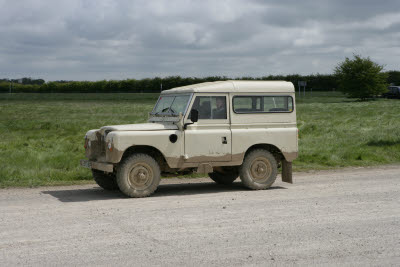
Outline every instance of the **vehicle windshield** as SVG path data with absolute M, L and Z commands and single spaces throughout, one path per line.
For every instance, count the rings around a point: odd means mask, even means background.
M 191 95 L 180 95 L 178 96 L 160 96 L 160 97 L 154 109 L 153 110 L 152 114 L 155 115 L 163 113 L 163 114 L 167 113 L 173 115 L 177 115 L 181 112 L 182 113 L 184 113 Z

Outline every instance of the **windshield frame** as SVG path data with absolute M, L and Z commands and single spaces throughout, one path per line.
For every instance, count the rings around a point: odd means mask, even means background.
M 182 112 L 183 117 L 186 114 L 193 97 L 193 93 L 183 93 L 179 94 L 160 94 L 160 95 L 157 100 L 157 101 L 152 110 L 150 113 L 150 115 L 155 116 L 162 116 L 175 117 L 179 116 L 179 112 L 178 114 L 174 114 L 171 112 L 162 112 L 156 113 L 155 110 L 160 101 L 161 97 L 170 97 L 185 96 L 189 96 L 189 98 L 185 107 L 184 112 Z M 175 98 L 171 104 L 172 107 L 173 102 L 174 104 Z

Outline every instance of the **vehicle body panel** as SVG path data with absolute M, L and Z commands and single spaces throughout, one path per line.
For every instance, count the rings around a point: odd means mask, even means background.
M 153 147 L 162 153 L 170 167 L 176 168 L 178 167 L 177 163 L 183 155 L 184 147 L 184 143 L 183 132 L 178 130 L 164 130 L 160 131 L 120 131 L 112 132 L 107 135 L 106 142 L 107 143 L 111 141 L 113 146 L 112 151 L 107 150 L 106 155 L 106 162 L 118 163 L 121 159 L 124 152 L 129 148 L 135 146 L 149 146 Z M 174 134 L 177 136 L 176 142 L 172 143 L 169 139 L 169 137 Z

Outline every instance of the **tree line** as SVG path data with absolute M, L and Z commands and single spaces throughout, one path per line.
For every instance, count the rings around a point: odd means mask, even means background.
M 45 83 L 45 80 L 43 79 L 35 79 L 24 77 L 25 78 L 17 79 L 0 79 L 0 83 L 4 82 L 13 83 L 17 83 L 25 85 L 41 85 Z
M 23 78 L 23 83 L 18 83 L 18 80 L 14 80 L 0 79 L 0 92 L 5 93 L 10 92 L 10 85 L 12 93 L 155 93 L 176 87 L 205 82 L 221 81 L 230 79 L 241 80 L 283 80 L 292 82 L 298 91 L 298 81 L 307 81 L 307 90 L 324 91 L 330 91 L 335 90 L 339 87 L 338 78 L 335 74 L 319 74 L 305 75 L 293 74 L 291 75 L 272 75 L 260 77 L 251 77 L 231 78 L 224 76 L 213 76 L 200 78 L 198 77 L 191 77 L 171 76 L 163 78 L 158 77 L 141 79 L 112 80 L 92 81 L 56 81 L 46 82 L 42 79 L 32 80 L 28 80 L 31 78 Z M 400 71 L 387 71 L 385 76 L 387 84 L 400 84 Z

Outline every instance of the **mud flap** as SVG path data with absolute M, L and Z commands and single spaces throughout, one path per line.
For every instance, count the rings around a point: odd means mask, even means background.
M 283 160 L 282 163 L 282 182 L 293 183 L 292 176 L 292 162 L 289 162 L 285 160 Z

